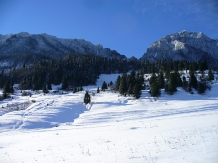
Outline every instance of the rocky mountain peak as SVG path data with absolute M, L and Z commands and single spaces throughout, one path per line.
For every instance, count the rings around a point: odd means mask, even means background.
M 66 54 L 76 53 L 83 54 L 90 54 L 97 55 L 105 57 L 126 59 L 126 57 L 125 56 L 120 54 L 116 51 L 108 48 L 103 48 L 103 46 L 99 44 L 95 45 L 90 42 L 83 39 L 68 39 L 58 38 L 54 36 L 49 35 L 45 33 L 41 34 L 30 34 L 26 32 L 20 32 L 22 33 L 5 35 L 0 35 L 0 55 L 7 54 L 25 54 L 42 55 L 46 55 L 50 57 L 51 58 L 57 59 L 61 57 Z
M 148 60 L 152 61 L 165 59 L 182 60 L 196 61 L 201 60 L 207 60 L 210 65 L 218 67 L 218 41 L 210 38 L 203 33 L 201 32 L 198 33 L 194 32 L 190 32 L 183 30 L 183 31 L 176 33 L 168 35 L 155 42 L 150 45 L 145 53 L 142 57 L 141 59 L 144 60 Z

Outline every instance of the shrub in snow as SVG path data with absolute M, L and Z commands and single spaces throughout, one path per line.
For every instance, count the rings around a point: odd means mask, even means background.
M 22 94 L 22 96 L 31 96 L 32 95 L 31 92 L 27 91 L 23 91 Z
M 87 104 L 91 102 L 91 99 L 89 94 L 87 90 L 86 93 L 84 97 L 84 103 Z

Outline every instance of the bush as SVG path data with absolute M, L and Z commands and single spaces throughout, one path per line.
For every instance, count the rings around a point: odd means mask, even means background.
M 201 94 L 205 93 L 205 92 L 207 88 L 207 87 L 206 83 L 202 82 L 199 82 L 198 85 L 197 90 L 199 94 Z
M 31 96 L 33 94 L 31 92 L 27 91 L 23 91 L 22 94 L 22 96 Z

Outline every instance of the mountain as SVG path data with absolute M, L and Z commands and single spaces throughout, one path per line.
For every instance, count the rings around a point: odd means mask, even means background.
M 0 55 L 11 54 L 22 54 L 41 55 L 45 55 L 49 57 L 54 59 L 58 59 L 62 57 L 63 55 L 68 54 L 74 53 L 85 54 L 91 54 L 100 56 L 104 57 L 125 59 L 126 57 L 124 55 L 120 55 L 117 51 L 109 49 L 110 48 L 103 48 L 103 46 L 99 44 L 98 45 L 94 45 L 90 42 L 86 41 L 83 39 L 65 39 L 57 38 L 57 37 L 45 34 L 31 34 L 24 32 L 16 34 L 0 35 Z
M 218 67 L 218 40 L 215 40 L 210 38 L 201 32 L 199 33 L 193 32 L 189 32 L 184 30 L 184 31 L 177 33 L 172 34 L 165 37 L 151 44 L 148 48 L 146 52 L 140 59 L 143 60 L 149 60 L 151 61 L 167 59 L 180 60 L 187 60 L 191 61 L 206 60 L 210 66 L 217 67 Z

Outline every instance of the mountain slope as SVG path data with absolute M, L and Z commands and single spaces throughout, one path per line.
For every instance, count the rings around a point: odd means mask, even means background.
M 215 66 L 218 67 L 218 40 L 215 40 L 211 39 L 207 36 L 201 32 L 200 33 L 183 31 L 182 32 L 169 35 L 168 35 L 153 43 L 149 46 L 146 52 L 141 58 L 142 60 L 146 59 L 152 61 L 165 59 L 182 60 L 197 61 L 202 59 L 203 60 L 205 59 L 211 66 Z
M 42 55 L 46 55 L 52 58 L 57 59 L 61 57 L 66 54 L 76 53 L 83 54 L 90 54 L 97 55 L 105 57 L 114 58 L 127 58 L 123 55 L 120 55 L 117 51 L 109 49 L 110 48 L 103 48 L 103 46 L 99 44 L 98 45 L 94 45 L 90 42 L 86 41 L 82 39 L 63 39 L 55 37 L 50 35 L 44 34 L 30 34 L 25 32 L 21 32 L 23 33 L 4 35 L 0 35 L 0 55 L 7 54 L 29 54 Z
M 45 96 L 41 93 L 35 93 L 30 97 L 20 96 L 20 91 L 15 92 L 13 100 L 8 100 L 0 101 L 1 107 L 0 114 L 8 107 L 16 107 L 16 111 L 6 113 L 0 116 L 0 163 L 28 162 L 53 163 L 69 163 L 73 162 L 84 163 L 154 163 L 172 163 L 170 162 L 183 163 L 193 162 L 202 163 L 217 163 L 218 127 L 217 114 L 218 116 L 218 95 L 217 97 L 218 87 L 217 83 L 212 84 L 212 89 L 203 95 L 187 93 L 181 88 L 172 96 L 162 92 L 161 96 L 156 100 L 149 95 L 148 91 L 144 90 L 140 99 L 134 100 L 130 97 L 119 96 L 118 94 L 108 91 L 97 93 L 93 96 L 92 92 L 96 92 L 97 88 L 101 86 L 102 81 L 114 81 L 119 74 L 111 75 L 101 75 L 96 86 L 89 86 L 84 89 L 89 90 L 92 97 L 92 104 L 85 106 L 82 102 L 86 91 L 74 93 L 70 92 L 66 93 L 50 93 Z M 34 102 L 24 110 L 19 110 L 15 104 L 34 100 Z

